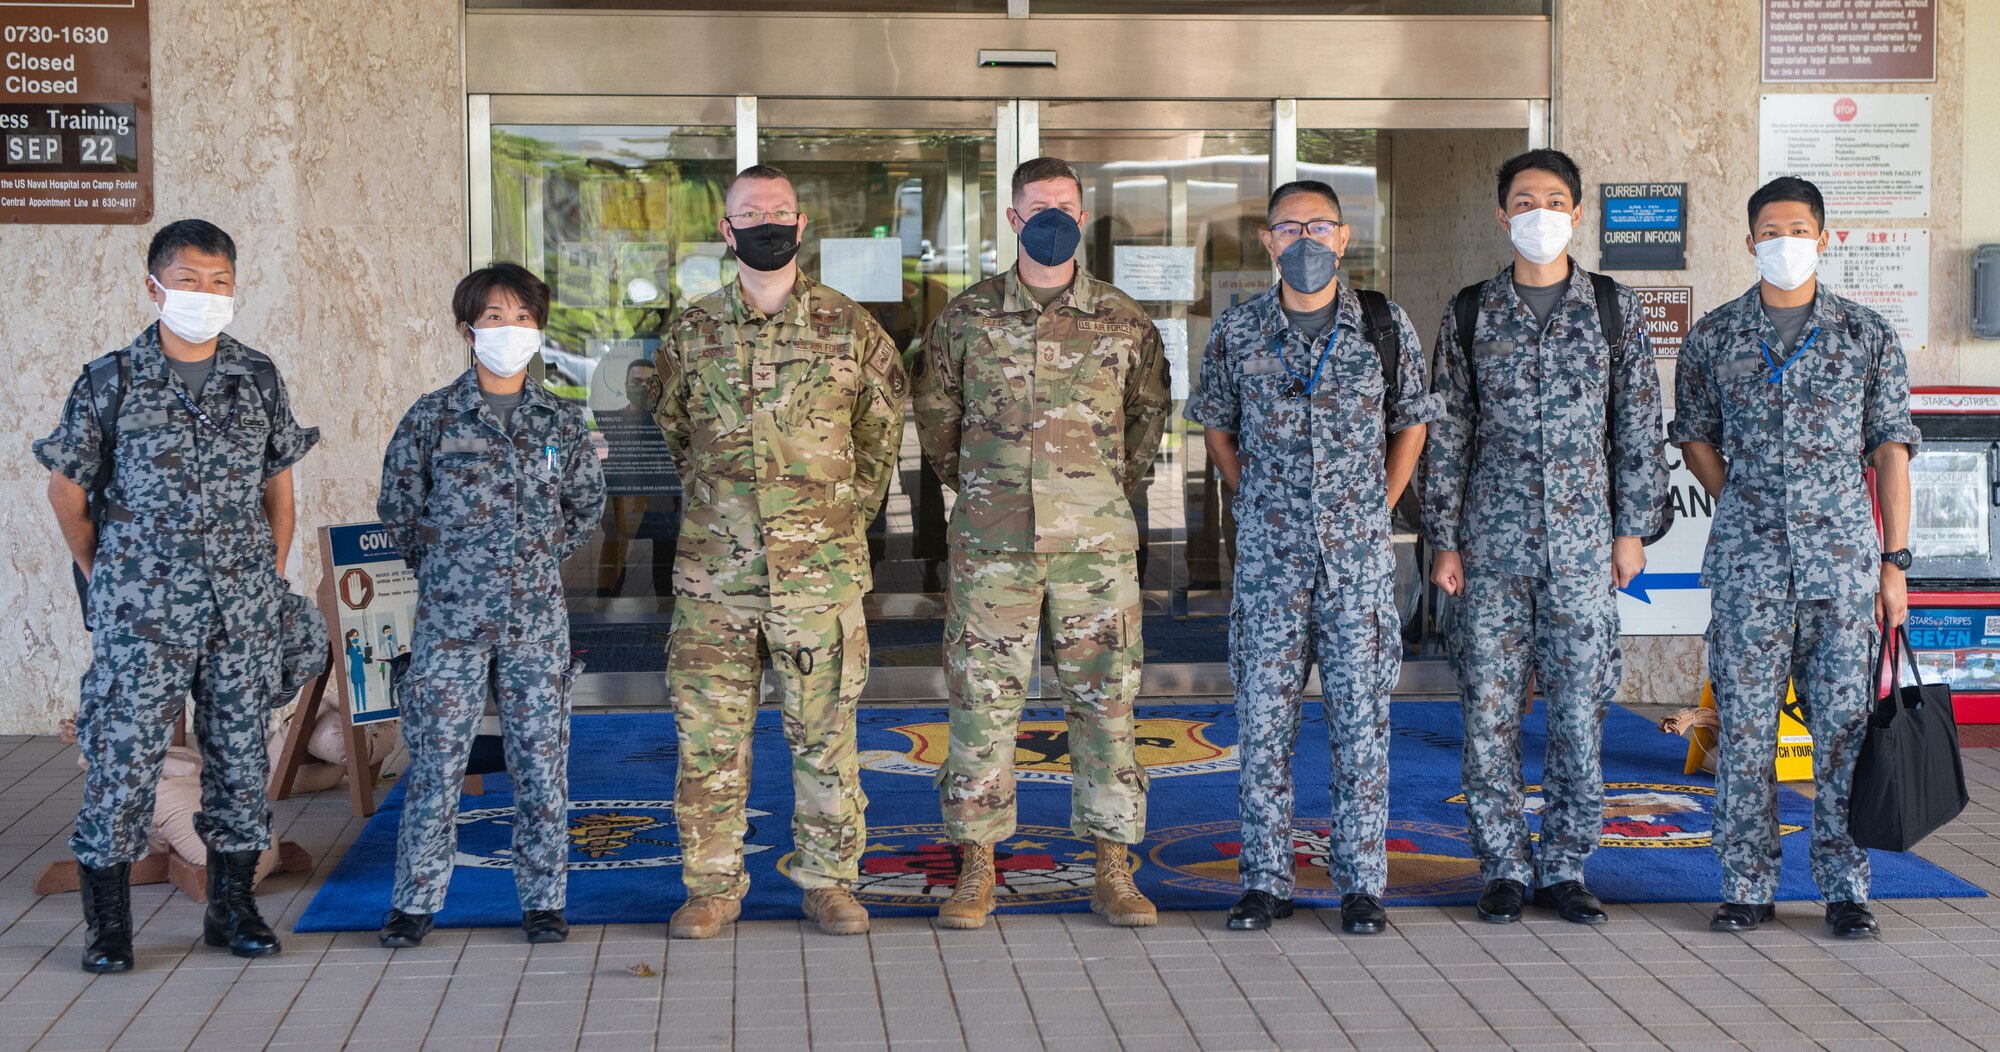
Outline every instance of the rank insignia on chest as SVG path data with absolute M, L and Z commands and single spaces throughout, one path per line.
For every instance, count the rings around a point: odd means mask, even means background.
M 777 369 L 775 365 L 763 364 L 752 365 L 751 373 L 752 385 L 753 390 L 765 391 L 775 389 L 777 378 Z

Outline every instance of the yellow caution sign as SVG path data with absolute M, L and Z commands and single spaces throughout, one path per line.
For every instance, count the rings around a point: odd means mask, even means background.
M 1813 777 L 1813 741 L 1801 718 L 1802 714 L 1795 691 L 1788 683 L 1787 697 L 1780 711 L 1777 738 L 1775 773 L 1778 781 L 1811 781 Z M 1700 770 L 1714 772 L 1720 744 L 1713 733 L 1704 728 L 1691 735 L 1683 773 L 1693 773 Z M 1700 703 L 1700 708 L 1711 709 L 1715 707 L 1711 683 L 1705 684 Z

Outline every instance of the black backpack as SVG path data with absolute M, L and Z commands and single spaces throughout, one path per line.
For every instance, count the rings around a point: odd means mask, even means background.
M 1486 281 L 1482 281 L 1462 288 L 1452 299 L 1458 345 L 1464 358 L 1470 379 L 1468 388 L 1476 416 L 1478 406 L 1478 394 L 1473 351 L 1480 299 Z M 1624 334 L 1622 311 L 1617 298 L 1616 283 L 1605 274 L 1586 272 L 1593 289 L 1601 330 L 1613 355 L 1623 342 Z
M 1476 419 L 1479 405 L 1474 348 L 1480 296 L 1486 283 L 1482 281 L 1462 288 L 1452 300 L 1458 346 L 1465 361 L 1468 375 L 1468 391 Z M 1624 325 L 1615 282 L 1605 274 L 1586 272 L 1593 290 L 1600 327 L 1611 353 L 1615 356 L 1625 337 Z M 1661 528 L 1644 541 L 1650 545 L 1665 535 L 1674 520 L 1673 510 L 1670 502 L 1663 514 Z M 1607 432 L 1612 424 L 1607 411 Z
M 1379 291 L 1355 289 L 1364 321 L 1363 334 L 1377 350 L 1385 385 L 1384 401 L 1385 441 L 1388 437 L 1386 423 L 1389 410 L 1399 396 L 1399 370 L 1401 351 L 1400 333 L 1386 296 Z M 1393 512 L 1414 529 L 1421 521 L 1421 503 L 1418 487 L 1420 472 L 1414 472 Z
M 95 529 L 101 534 L 107 508 L 106 494 L 115 468 L 114 454 L 117 438 L 117 426 L 124 394 L 131 382 L 131 367 L 127 351 L 121 349 L 101 356 L 88 364 L 84 371 L 85 384 L 99 425 L 99 464 L 94 482 L 87 494 L 87 511 Z M 253 376 L 269 419 L 275 424 L 279 380 L 275 364 L 266 356 L 253 353 L 250 357 Z M 88 613 L 87 579 L 72 560 L 73 579 L 82 609 L 86 630 L 95 630 Z

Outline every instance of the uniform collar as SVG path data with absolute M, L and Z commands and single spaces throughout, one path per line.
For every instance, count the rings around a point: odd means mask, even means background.
M 1760 283 L 1753 285 L 1731 305 L 1739 331 L 1749 337 L 1775 345 L 1777 329 L 1763 307 Z M 1847 313 L 1839 297 L 1829 290 L 1824 279 L 1817 283 L 1803 333 L 1825 328 L 1844 329 L 1847 324 Z
M 1243 305 L 1255 311 L 1260 333 L 1266 339 L 1283 334 L 1292 327 L 1289 318 L 1282 306 L 1280 282 L 1273 282 L 1269 288 Z M 1360 311 L 1358 298 L 1349 284 L 1342 278 L 1338 285 L 1335 301 L 1337 305 L 1331 325 L 1332 331 L 1344 328 L 1358 331 L 1360 324 Z
M 1595 294 L 1586 271 L 1571 257 L 1566 257 L 1569 269 L 1564 283 L 1565 289 L 1562 300 L 1557 304 L 1558 308 L 1577 302 L 1589 304 L 1594 303 Z M 1523 311 L 1527 310 L 1526 304 L 1521 300 L 1514 279 L 1514 265 L 1511 261 L 1504 265 L 1488 288 L 1494 306 L 1512 307 L 1518 304 Z
M 1084 314 L 1095 314 L 1103 294 L 1102 283 L 1092 278 L 1079 263 L 1076 267 L 1071 284 L 1055 299 L 1050 302 L 1047 311 L 1067 306 Z M 1034 299 L 1020 275 L 1018 264 L 1004 275 L 1003 312 L 1043 314 L 1044 310 Z
M 808 319 L 808 304 L 815 284 L 801 270 L 797 276 L 793 290 L 784 306 L 777 314 L 767 317 L 749 303 L 742 290 L 740 277 L 731 281 L 725 288 L 726 315 L 729 321 L 736 324 L 761 323 L 766 320 L 773 320 L 799 327 L 806 326 Z
M 166 384 L 169 380 L 169 369 L 159 336 L 159 323 L 155 322 L 144 329 L 127 347 L 134 383 Z M 213 372 L 228 375 L 249 375 L 253 372 L 248 349 L 224 332 L 218 336 L 213 365 Z
M 448 406 L 456 413 L 479 413 L 486 404 L 478 383 L 477 367 L 469 367 L 452 384 L 448 398 Z M 523 386 L 521 406 L 516 410 L 532 407 L 552 409 L 561 403 L 531 377 Z

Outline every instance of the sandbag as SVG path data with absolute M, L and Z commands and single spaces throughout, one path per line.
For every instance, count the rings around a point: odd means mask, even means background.
M 202 766 L 202 760 L 197 750 L 189 746 L 169 746 L 162 767 L 161 780 L 198 776 Z
M 325 790 L 339 784 L 345 772 L 342 766 L 307 761 L 301 764 L 292 781 L 291 789 L 293 793 L 313 793 Z M 271 771 L 276 772 L 282 765 L 285 734 L 272 736 L 268 748 L 268 760 Z

